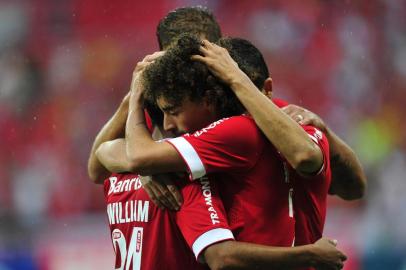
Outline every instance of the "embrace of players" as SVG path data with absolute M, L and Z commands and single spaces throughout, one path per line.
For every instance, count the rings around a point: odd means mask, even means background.
M 88 163 L 89 176 L 93 181 L 104 185 L 107 213 L 116 260 L 114 269 L 339 269 L 343 267 L 346 256 L 336 248 L 337 241 L 322 237 L 326 214 L 327 194 L 335 194 L 346 200 L 362 198 L 367 182 L 361 166 L 353 151 L 316 115 L 305 109 L 272 97 L 272 83 L 267 66 L 260 51 L 248 41 L 240 38 L 222 38 L 220 28 L 210 11 L 201 7 L 187 7 L 174 10 L 161 20 L 156 31 L 161 51 L 147 56 L 135 66 L 129 91 L 110 120 L 106 123 L 95 138 Z

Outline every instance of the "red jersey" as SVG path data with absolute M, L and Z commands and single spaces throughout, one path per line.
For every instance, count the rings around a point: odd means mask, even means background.
M 209 174 L 219 179 L 218 183 L 221 197 L 229 219 L 229 224 L 237 240 L 267 245 L 284 246 L 291 246 L 294 239 L 294 228 L 293 207 L 291 197 L 291 187 L 285 176 L 283 163 L 276 150 L 258 128 L 251 117 L 243 115 L 222 119 L 213 123 L 207 127 L 192 134 L 168 140 L 177 150 L 184 159 L 188 166 L 191 179 L 197 179 L 204 175 Z
M 310 137 L 321 149 L 323 156 L 323 165 L 319 172 L 312 176 L 308 176 L 304 177 L 298 174 L 292 167 L 287 164 L 287 173 L 294 190 L 293 196 L 294 214 L 296 222 L 295 229 L 295 245 L 304 245 L 313 243 L 321 238 L 325 222 L 328 190 L 331 182 L 331 174 L 330 163 L 329 146 L 327 138 L 321 131 L 314 127 L 310 126 L 301 126 L 307 132 Z M 281 108 L 289 104 L 283 100 L 273 99 L 274 103 Z
M 296 234 L 295 245 L 301 245 L 310 244 L 315 242 L 322 237 L 323 230 L 326 216 L 327 196 L 331 181 L 331 175 L 329 151 L 329 145 L 326 136 L 319 130 L 311 126 L 302 126 L 312 139 L 320 148 L 323 154 L 323 166 L 317 174 L 305 177 L 298 174 L 293 168 L 289 167 L 289 176 L 294 188 L 293 202 L 294 208 L 294 214 L 296 221 L 296 225 L 295 230 Z
M 136 174 L 113 174 L 104 183 L 104 190 L 107 207 L 107 211 L 113 245 L 116 256 L 115 269 L 152 270 L 167 269 L 205 269 L 205 265 L 197 263 L 196 259 L 205 248 L 217 242 L 234 238 L 228 226 L 221 201 L 218 197 L 217 190 L 207 177 L 202 178 L 195 182 L 181 185 L 181 191 L 184 199 L 184 203 L 179 211 L 175 212 L 160 209 L 151 201 L 146 191 L 142 188 L 140 180 Z

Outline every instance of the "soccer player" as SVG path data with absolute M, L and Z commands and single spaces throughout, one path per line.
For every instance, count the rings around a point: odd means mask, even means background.
M 296 105 L 288 105 L 282 109 L 296 121 L 302 124 L 310 124 L 324 132 L 330 144 L 330 159 L 332 175 L 331 185 L 329 191 L 330 194 L 335 194 L 345 200 L 352 200 L 362 198 L 365 192 L 366 186 L 366 177 L 359 161 L 353 150 L 330 129 L 323 121 L 320 117 L 309 111 Z M 157 28 L 157 34 L 159 45 L 161 50 L 166 50 L 181 33 L 191 33 L 208 40 L 214 42 L 221 38 L 221 30 L 219 25 L 212 13 L 206 8 L 199 6 L 194 7 L 186 7 L 178 8 L 168 13 L 168 15 L 161 20 Z M 158 123 L 162 121 L 162 117 L 155 109 L 154 117 Z
M 219 40 L 220 47 L 206 40 L 202 41 L 201 50 L 202 55 L 196 55 L 192 58 L 206 64 L 210 70 L 231 88 L 255 120 L 258 126 L 286 160 L 285 164 L 286 176 L 293 185 L 293 199 L 295 222 L 295 245 L 302 245 L 314 242 L 321 238 L 325 221 L 327 196 L 330 183 L 329 156 L 328 145 L 324 134 L 319 130 L 311 126 L 302 125 L 303 129 L 295 122 L 282 112 L 280 108 L 286 105 L 280 100 L 271 101 L 272 93 L 272 84 L 267 67 L 260 51 L 247 40 L 236 38 L 224 38 Z M 297 154 L 300 148 L 310 148 L 305 145 L 291 145 L 288 141 L 298 141 L 295 136 L 306 136 L 307 131 L 310 137 L 322 151 L 323 155 L 323 166 L 307 169 L 306 164 L 301 162 L 311 159 L 314 155 L 311 150 Z M 259 91 L 254 83 L 256 81 L 263 81 L 267 97 Z
M 204 269 L 203 264 L 198 264 L 191 250 L 198 256 L 203 248 L 210 244 L 234 238 L 224 217 L 224 212 L 222 204 L 218 197 L 215 189 L 211 186 L 208 178 L 199 181 L 191 184 L 181 186 L 180 190 L 184 200 L 182 211 L 172 212 L 159 209 L 150 199 L 148 195 L 141 185 L 142 178 L 137 175 L 129 173 L 115 174 L 108 173 L 98 159 L 95 152 L 100 144 L 121 136 L 124 130 L 128 112 L 129 95 L 126 95 L 113 117 L 108 121 L 95 139 L 94 148 L 89 159 L 89 171 L 97 183 L 104 183 L 104 193 L 106 200 L 108 218 L 114 250 L 116 255 L 115 269 Z M 125 162 L 124 155 L 111 157 L 118 161 Z M 182 181 L 177 184 L 182 185 Z
M 112 232 L 112 237 L 116 250 L 117 257 L 116 266 L 121 267 L 133 265 L 140 265 L 140 258 L 142 257 L 141 263 L 148 269 L 159 269 L 163 267 L 167 269 L 190 269 L 193 262 L 187 254 L 185 244 L 181 245 L 179 228 L 197 257 L 201 250 L 205 249 L 205 257 L 211 255 L 210 266 L 213 270 L 225 267 L 249 268 L 254 266 L 266 268 L 273 267 L 288 267 L 309 266 L 314 264 L 332 269 L 342 266 L 343 255 L 333 248 L 325 238 L 314 245 L 296 248 L 272 248 L 231 241 L 216 243 L 214 239 L 218 241 L 227 240 L 221 237 L 227 229 L 222 227 L 219 233 L 212 235 L 213 231 L 219 232 L 214 224 L 221 227 L 221 207 L 215 207 L 214 203 L 218 202 L 214 188 L 209 192 L 210 187 L 208 179 L 199 180 L 199 184 L 193 183 L 182 188 L 182 193 L 186 200 L 179 213 L 171 213 L 160 210 L 154 205 L 147 203 L 146 193 L 140 186 L 140 178 L 130 174 L 118 174 L 110 177 L 105 183 L 105 192 L 107 199 L 109 220 Z M 129 164 L 124 155 L 114 155 L 110 153 L 103 157 L 103 150 L 96 152 L 101 159 L 114 159 L 114 162 L 120 162 Z M 102 130 L 111 130 L 113 126 L 113 121 L 124 123 L 113 117 Z M 213 207 L 207 207 L 207 198 L 210 194 L 213 202 Z M 166 239 L 165 245 L 154 246 L 159 239 Z M 165 252 L 168 248 L 171 249 L 180 244 L 179 251 Z M 93 171 L 93 176 L 103 176 L 103 171 Z M 212 228 L 195 239 L 194 236 L 208 228 Z M 117 130 L 113 133 L 120 134 L 123 127 L 116 126 Z M 125 104 L 118 108 L 126 114 Z M 183 258 L 174 263 L 173 258 Z M 157 256 L 162 260 L 151 260 Z M 107 137 L 100 133 L 98 138 Z M 207 219 L 209 210 L 211 220 Z M 114 141 L 102 144 L 103 145 L 114 143 Z M 118 111 L 115 116 L 122 114 Z M 125 97 L 124 104 L 129 97 Z M 164 267 L 161 262 L 165 262 Z
M 204 29 L 202 30 L 200 30 L 204 32 L 206 30 Z M 189 8 L 186 8 L 186 13 L 188 9 Z M 206 27 L 208 26 L 205 26 L 202 28 Z M 194 8 L 191 9 L 194 10 Z M 205 16 L 201 17 L 204 18 L 204 17 Z M 198 7 L 198 9 L 199 9 L 199 8 Z M 204 12 L 203 11 L 203 13 L 204 13 Z M 201 19 L 201 18 L 200 17 L 200 19 Z M 176 34 L 176 33 L 175 32 L 175 34 Z M 114 136 L 113 135 L 113 137 L 114 137 Z
M 220 120 L 207 128 L 197 132 L 187 140 L 199 144 L 199 153 L 204 155 L 206 168 L 214 172 L 219 171 L 227 172 L 222 177 L 226 176 L 231 179 L 224 182 L 228 193 L 222 194 L 228 204 L 226 205 L 233 229 L 241 240 L 269 244 L 289 246 L 293 243 L 294 226 L 292 205 L 289 199 L 290 194 L 289 183 L 283 182 L 284 168 L 275 154 L 275 149 L 261 136 L 252 120 L 244 116 Z M 147 88 L 165 92 L 162 97 L 169 98 L 168 102 L 161 100 L 165 115 L 170 114 L 177 115 L 179 109 L 179 125 L 175 128 L 178 132 L 195 130 L 226 114 L 234 114 L 244 110 L 230 91 L 225 92 L 213 76 L 210 76 L 204 66 L 190 61 L 190 52 L 186 46 L 186 55 L 175 48 L 171 50 L 154 64 L 158 69 L 147 69 L 146 74 L 151 80 L 145 79 L 151 84 Z M 130 111 L 126 127 L 128 143 L 124 146 L 129 154 L 129 167 L 122 170 L 131 170 L 146 174 L 169 171 L 184 171 L 189 166 L 192 178 L 197 178 L 205 174 L 202 162 L 187 142 L 183 136 L 170 141 L 185 158 L 186 164 L 177 152 L 166 142 L 155 143 L 150 137 L 143 123 L 142 99 L 140 92 L 132 91 L 132 98 L 135 102 L 130 102 Z M 108 157 L 114 156 L 113 145 L 124 141 L 120 140 L 100 146 L 100 153 L 104 153 L 107 160 L 100 156 L 102 162 L 109 168 L 119 168 L 120 164 Z M 213 255 L 218 255 L 214 248 L 207 248 L 205 256 L 211 266 Z M 182 95 L 182 90 L 191 89 L 191 84 L 195 85 L 196 90 Z M 199 95 L 204 95 L 211 104 L 198 101 Z M 220 103 L 219 98 L 229 95 L 230 102 Z M 224 242 L 212 247 L 221 247 L 230 243 Z M 248 140 L 243 131 L 253 136 Z M 273 176 L 281 181 L 268 181 Z M 243 132 L 230 133 L 234 128 Z M 220 143 L 221 147 L 213 145 L 213 141 Z M 275 170 L 269 170 L 269 165 L 273 165 Z M 181 106 L 176 106 L 176 99 L 180 102 Z M 256 215 L 263 218 L 255 219 Z M 133 147 L 138 150 L 135 153 Z

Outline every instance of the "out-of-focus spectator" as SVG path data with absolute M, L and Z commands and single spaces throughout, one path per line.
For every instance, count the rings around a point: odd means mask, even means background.
M 16 247 L 27 246 L 17 235 L 17 231 L 23 232 L 24 240 L 43 236 L 43 230 L 58 220 L 88 219 L 94 215 L 104 217 L 102 188 L 93 186 L 86 176 L 86 163 L 91 141 L 128 89 L 133 67 L 145 54 L 158 50 L 155 33 L 158 20 L 170 10 L 180 5 L 202 4 L 211 7 L 221 23 L 224 35 L 240 36 L 250 40 L 261 49 L 266 57 L 274 82 L 276 95 L 308 108 L 321 115 L 326 122 L 355 149 L 365 167 L 370 184 L 365 201 L 349 203 L 331 197 L 326 229 L 329 235 L 337 235 L 351 254 L 347 269 L 373 269 L 371 265 L 378 265 L 376 257 L 382 254 L 382 261 L 392 261 L 392 269 L 402 269 L 406 262 L 397 255 L 406 249 L 405 216 L 406 133 L 401 116 L 406 112 L 406 3 L 397 0 L 347 1 L 303 1 L 263 0 L 241 1 L 224 0 L 204 2 L 159 0 L 155 1 L 66 1 L 33 0 L 29 1 L 4 1 L 0 3 L 0 192 L 0 269 L 2 250 L 11 243 Z M 61 231 L 70 230 L 70 226 L 62 226 Z

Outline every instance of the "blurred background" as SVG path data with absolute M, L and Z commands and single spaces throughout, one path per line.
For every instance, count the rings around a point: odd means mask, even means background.
M 105 212 L 102 187 L 91 183 L 86 174 L 87 159 L 94 136 L 115 110 L 124 94 L 128 91 L 133 67 L 145 55 L 158 50 L 155 29 L 158 22 L 169 10 L 186 5 L 204 5 L 213 10 L 225 35 L 242 37 L 250 40 L 264 52 L 273 78 L 276 96 L 305 107 L 319 114 L 358 154 L 368 175 L 369 187 L 364 201 L 346 202 L 330 196 L 325 235 L 336 238 L 349 257 L 345 270 L 376 269 L 406 270 L 406 130 L 400 117 L 406 113 L 406 2 L 401 0 L 337 1 L 307 0 L 253 0 L 247 1 L 225 0 L 210 1 L 164 0 L 145 1 L 75 0 L 0 0 L 0 269 L 64 270 L 73 269 L 112 269 L 114 257 Z

